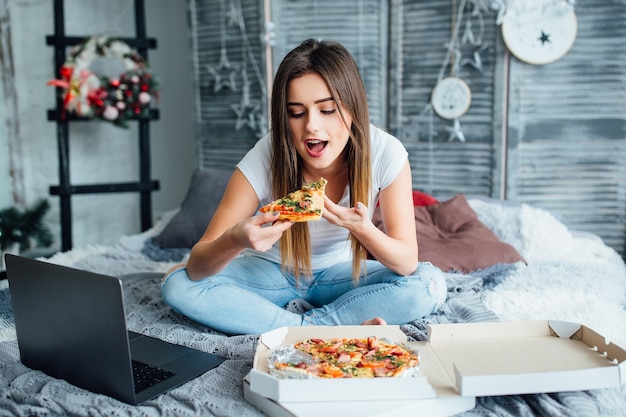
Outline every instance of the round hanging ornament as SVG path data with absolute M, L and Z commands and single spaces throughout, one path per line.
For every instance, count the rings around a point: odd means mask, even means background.
M 66 60 L 60 70 L 60 79 L 49 80 L 48 85 L 63 88 L 63 108 L 62 117 L 66 117 L 67 113 L 90 119 L 95 118 L 110 122 L 121 127 L 127 127 L 128 119 L 149 117 L 151 104 L 159 95 L 158 81 L 141 55 L 123 41 L 106 37 L 94 36 L 70 50 Z M 105 75 L 98 70 L 108 70 Z
M 458 118 L 467 112 L 471 103 L 471 92 L 467 83 L 460 78 L 456 77 L 447 77 L 439 81 L 433 89 L 431 97 L 431 104 L 435 112 L 442 118 L 452 120 Z
M 577 21 L 573 5 L 568 0 L 511 0 L 506 10 L 501 27 L 504 42 L 513 55 L 522 61 L 531 64 L 539 65 L 551 63 L 563 57 L 573 45 L 577 34 Z

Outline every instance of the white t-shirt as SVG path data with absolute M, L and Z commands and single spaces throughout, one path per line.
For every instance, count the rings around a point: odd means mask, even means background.
M 368 206 L 370 218 L 373 214 L 378 198 L 379 191 L 390 185 L 396 178 L 404 164 L 408 154 L 403 144 L 395 137 L 370 124 L 370 133 L 372 160 L 372 189 Z M 348 231 L 344 228 L 330 224 L 323 218 L 318 221 L 308 223 L 310 232 L 312 260 L 311 264 L 314 270 L 324 269 L 339 262 L 351 260 L 352 255 Z M 262 206 L 276 199 L 271 194 L 271 171 L 270 167 L 271 149 L 271 138 L 269 134 L 259 140 L 255 145 L 244 157 L 237 166 L 255 190 Z M 268 252 L 259 252 L 247 249 L 246 254 L 251 254 L 280 263 L 280 252 L 278 242 Z M 350 191 L 347 185 L 342 197 L 338 204 L 346 207 L 350 207 Z

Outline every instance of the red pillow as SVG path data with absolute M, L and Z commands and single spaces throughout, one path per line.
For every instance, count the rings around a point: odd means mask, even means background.
M 434 197 L 420 191 L 413 190 L 413 202 L 415 207 L 419 207 L 426 206 L 439 203 L 439 201 L 435 198 Z

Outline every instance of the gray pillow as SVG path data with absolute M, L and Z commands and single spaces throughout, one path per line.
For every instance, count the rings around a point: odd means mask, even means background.
M 196 169 L 193 174 L 190 185 L 179 211 L 171 220 L 159 235 L 154 238 L 154 244 L 163 248 L 190 248 L 201 238 L 222 197 L 233 170 L 213 168 Z

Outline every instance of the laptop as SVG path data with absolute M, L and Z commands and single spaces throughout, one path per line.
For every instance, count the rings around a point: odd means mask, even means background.
M 220 365 L 225 359 L 215 355 L 163 341 L 159 339 L 127 331 L 121 280 L 117 278 L 9 254 L 5 254 L 5 259 L 21 361 L 26 366 L 93 392 L 106 395 L 130 404 L 140 404 L 182 384 Z

